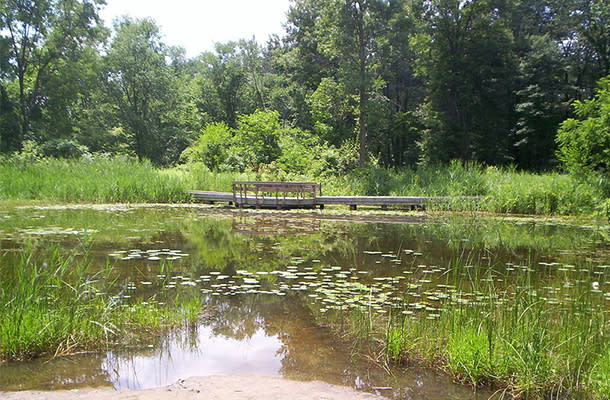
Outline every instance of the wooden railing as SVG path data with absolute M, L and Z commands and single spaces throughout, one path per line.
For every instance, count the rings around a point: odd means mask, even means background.
M 318 193 L 321 195 L 321 184 L 313 182 L 286 182 L 264 181 L 235 181 L 233 184 L 233 196 L 234 204 L 239 207 L 246 205 L 253 206 L 257 208 L 264 207 L 273 207 L 278 208 L 311 206 L 315 206 Z

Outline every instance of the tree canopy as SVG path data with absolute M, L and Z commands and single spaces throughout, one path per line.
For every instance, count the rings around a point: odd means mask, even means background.
M 598 144 L 583 130 L 596 119 L 606 118 L 607 108 L 596 106 L 604 101 L 610 66 L 610 6 L 604 0 L 405 0 L 293 0 L 287 14 L 284 35 L 271 37 L 264 46 L 250 39 L 216 44 L 215 48 L 189 60 L 182 49 L 164 45 L 162 33 L 154 20 L 118 19 L 111 30 L 104 29 L 98 14 L 104 0 L 6 0 L 0 7 L 0 152 L 20 151 L 25 144 L 48 156 L 76 156 L 87 152 L 131 155 L 163 166 L 203 157 L 209 168 L 290 168 L 327 165 L 338 153 L 347 152 L 341 164 L 352 165 L 353 149 L 357 149 L 358 166 L 374 163 L 392 168 L 458 160 L 536 170 L 554 168 L 560 161 L 571 167 L 579 140 L 586 141 L 594 157 L 603 157 L 604 140 Z M 310 149 L 327 156 L 306 163 L 296 153 Z

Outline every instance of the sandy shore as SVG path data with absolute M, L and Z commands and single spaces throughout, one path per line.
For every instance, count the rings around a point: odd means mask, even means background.
M 32 391 L 0 393 L 0 398 L 10 400 L 34 399 L 39 400 L 90 400 L 94 399 L 151 400 L 171 399 L 184 400 L 196 399 L 203 400 L 286 400 L 379 400 L 385 398 L 379 396 L 354 390 L 350 388 L 329 384 L 317 381 L 311 382 L 294 381 L 278 378 L 250 376 L 212 376 L 210 377 L 192 377 L 163 388 L 132 391 L 122 391 L 118 392 L 110 389 L 88 389 L 65 391 L 44 392 Z

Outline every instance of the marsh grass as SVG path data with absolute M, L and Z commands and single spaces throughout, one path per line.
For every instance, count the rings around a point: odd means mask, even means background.
M 324 195 L 377 195 L 455 197 L 429 206 L 434 209 L 447 210 L 480 210 L 502 213 L 557 215 L 573 215 L 608 214 L 604 205 L 609 202 L 603 186 L 593 181 L 559 173 L 534 174 L 510 169 L 486 168 L 477 164 L 463 164 L 456 162 L 442 166 L 422 166 L 416 169 L 392 170 L 374 166 L 353 170 L 343 175 L 318 177 L 309 175 L 224 172 L 211 172 L 202 164 L 195 163 L 166 169 L 158 169 L 149 162 L 122 157 L 111 158 L 97 156 L 78 160 L 43 159 L 36 161 L 25 161 L 19 158 L 5 158 L 0 160 L 0 201 L 33 200 L 52 202 L 125 202 L 129 203 L 144 202 L 191 202 L 188 190 L 231 191 L 234 180 L 305 180 L 322 182 Z M 465 199 L 466 196 L 479 196 L 477 200 Z
M 576 265 L 570 275 L 558 273 L 553 278 L 545 277 L 533 268 L 524 266 L 505 272 L 492 265 L 478 264 L 467 257 L 453 261 L 445 276 L 444 284 L 446 297 L 436 317 L 432 318 L 429 312 L 415 311 L 409 305 L 409 295 L 404 297 L 405 306 L 404 313 L 390 309 L 385 316 L 369 311 L 353 311 L 323 318 L 334 318 L 331 326 L 357 338 L 359 344 L 367 339 L 372 343 L 381 343 L 388 362 L 405 362 L 411 365 L 433 366 L 443 370 L 463 383 L 497 389 L 499 398 L 550 399 L 610 399 L 610 353 L 607 347 L 610 331 L 604 294 L 595 288 L 591 267 L 586 264 Z
M 3 160 L 0 169 L 0 195 L 3 200 L 8 199 L 39 200 L 53 202 L 93 202 L 97 203 L 112 202 L 184 202 L 189 200 L 184 180 L 174 174 L 164 173 L 148 162 L 141 162 L 127 158 L 111 158 L 97 157 L 92 159 L 70 160 L 46 159 L 33 162 L 28 162 L 16 159 Z
M 203 307 L 200 298 L 179 299 L 169 305 L 136 299 L 128 302 L 120 297 L 121 288 L 113 277 L 112 266 L 108 264 L 102 269 L 92 274 L 87 258 L 61 254 L 58 249 L 42 250 L 31 247 L 23 251 L 18 262 L 11 262 L 4 255 L 0 259 L 0 361 L 27 359 L 45 354 L 50 355 L 68 354 L 80 350 L 100 350 L 106 347 L 127 342 L 141 343 L 165 330 L 196 322 Z

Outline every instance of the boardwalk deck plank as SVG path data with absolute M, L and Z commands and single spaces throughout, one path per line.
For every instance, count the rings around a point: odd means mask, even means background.
M 475 200 L 479 197 L 474 196 L 462 197 L 457 198 L 451 197 L 433 197 L 411 196 L 318 196 L 315 198 L 290 198 L 288 197 L 280 199 L 280 206 L 290 208 L 301 207 L 308 208 L 317 206 L 334 205 L 361 206 L 379 206 L 383 207 L 392 206 L 398 207 L 402 206 L 407 207 L 425 207 L 430 203 L 436 203 L 449 201 L 453 199 Z M 233 193 L 227 192 L 216 192 L 191 190 L 190 192 L 197 201 L 210 203 L 223 202 L 232 203 L 234 200 Z M 278 203 L 275 197 L 266 197 L 262 199 L 249 194 L 245 199 L 244 205 L 255 206 L 257 199 L 260 206 L 267 208 L 278 208 Z

